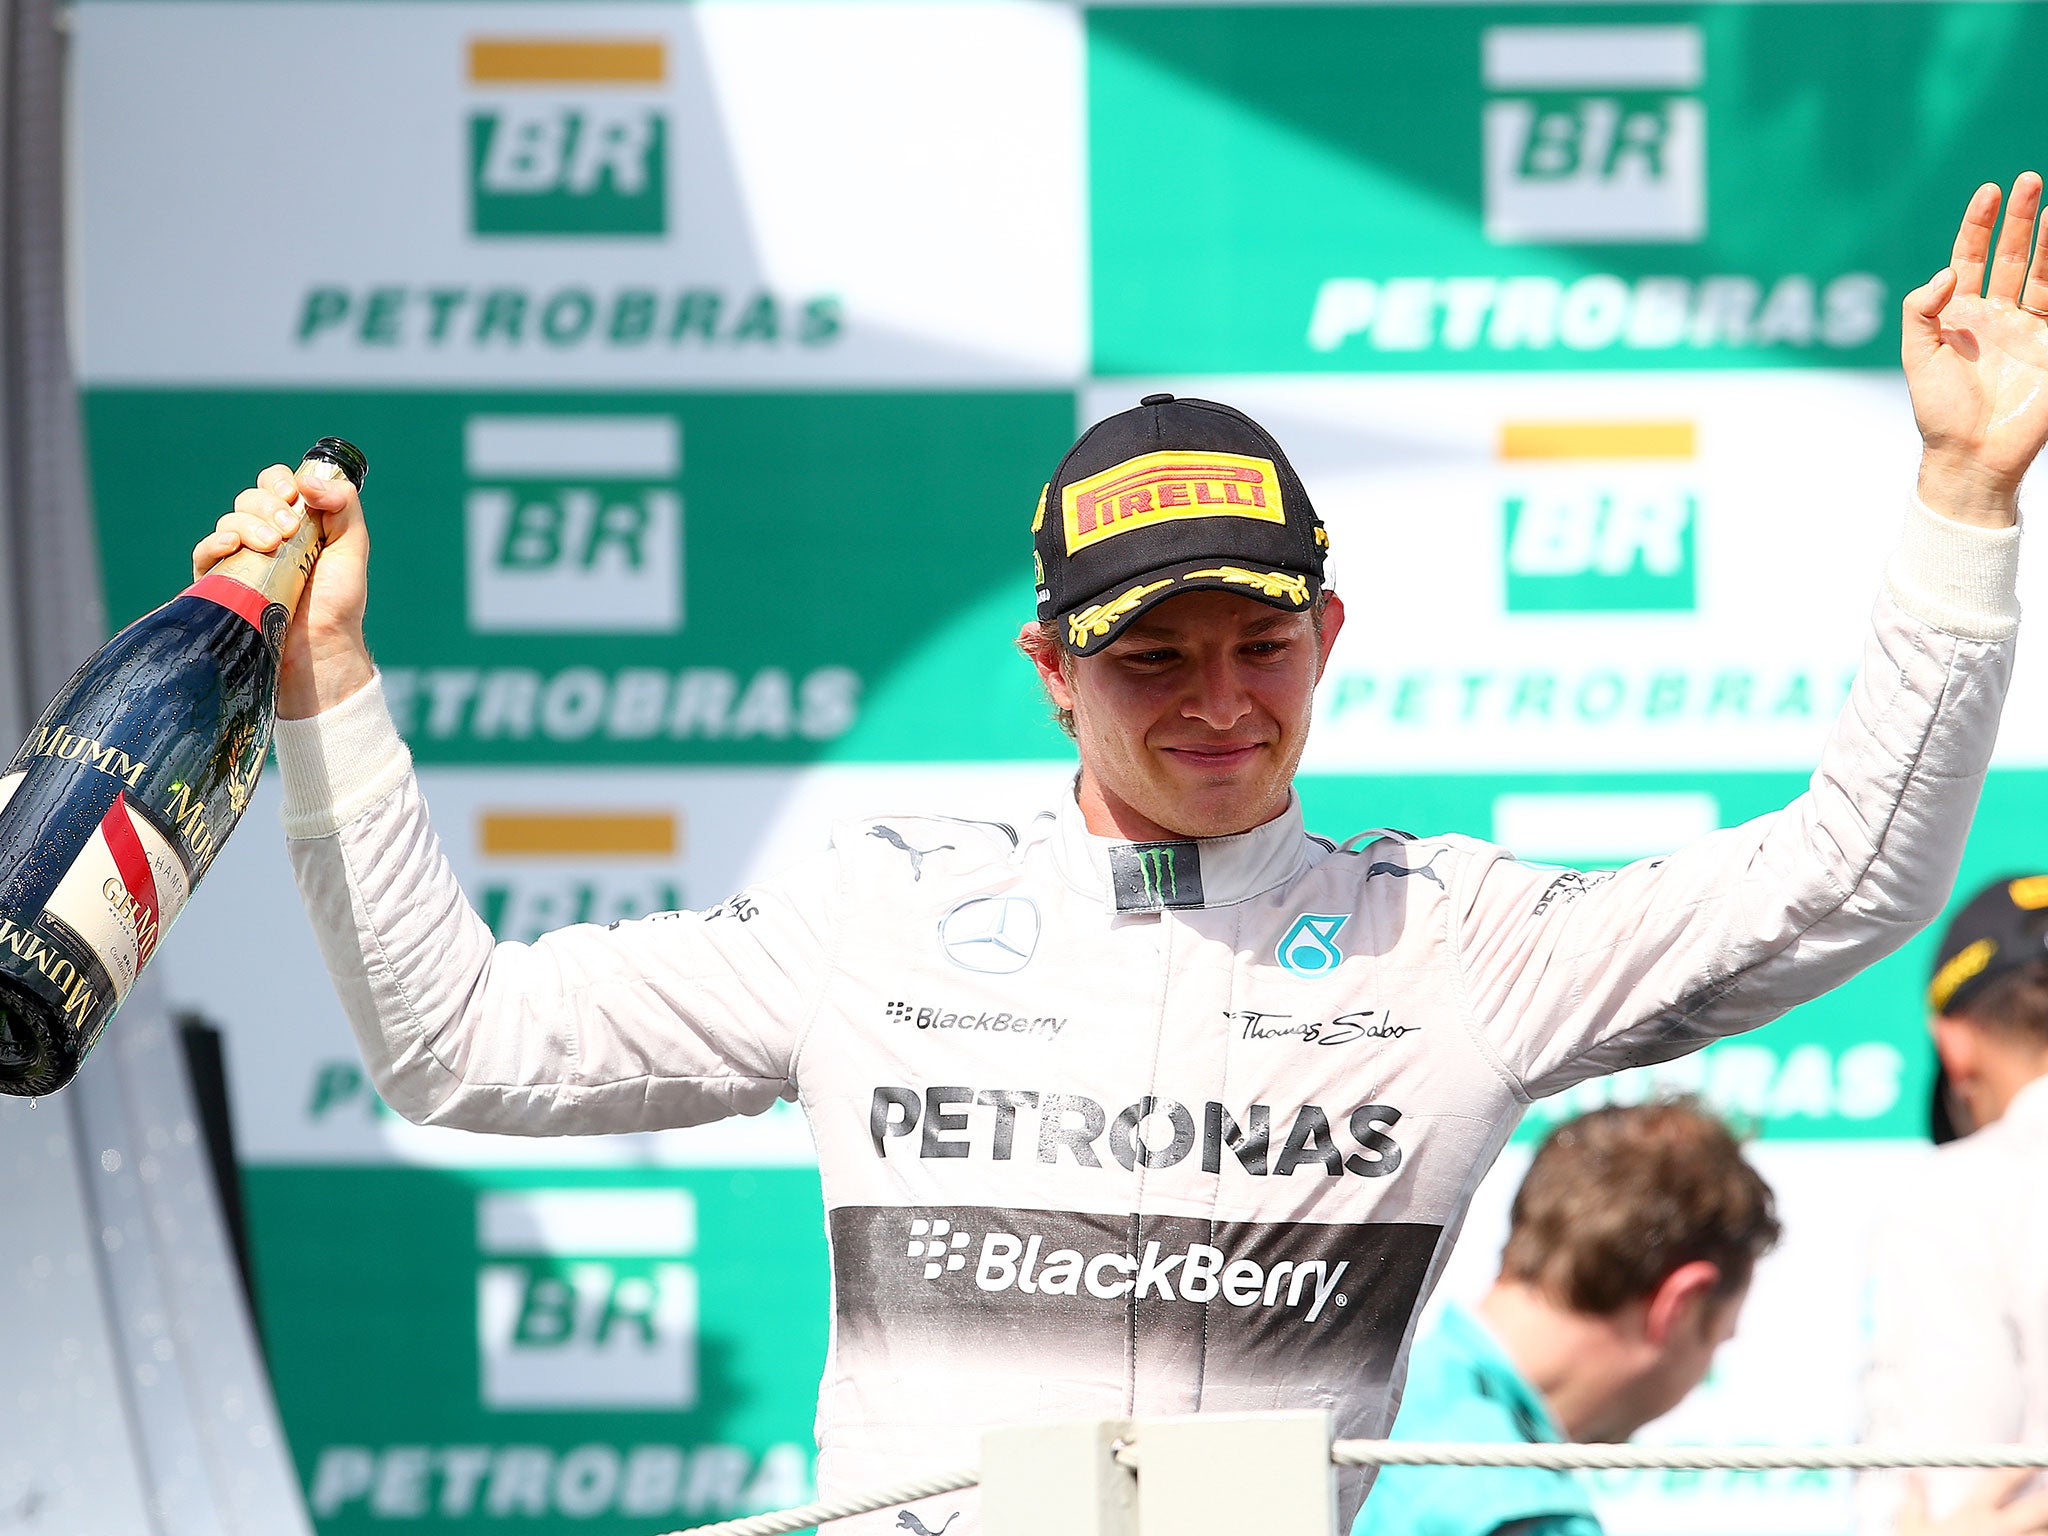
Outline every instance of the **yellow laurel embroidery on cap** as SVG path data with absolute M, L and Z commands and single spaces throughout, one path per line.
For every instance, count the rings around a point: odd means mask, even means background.
M 1078 647 L 1085 644 L 1090 636 L 1103 636 L 1120 619 L 1135 609 L 1147 596 L 1174 584 L 1174 578 L 1169 577 L 1162 580 L 1133 587 L 1110 601 L 1081 610 L 1068 617 L 1070 644 Z
M 1284 524 L 1287 520 L 1277 468 L 1271 459 L 1216 452 L 1162 451 L 1137 456 L 1062 488 L 1065 548 L 1069 556 L 1099 541 L 1158 523 L 1193 517 L 1227 516 Z
M 1042 487 L 1031 527 L 1033 535 L 1037 535 L 1042 529 L 1050 487 L 1049 482 Z
M 2021 877 L 2008 884 L 2008 895 L 2014 905 L 2024 910 L 2037 910 L 2048 906 L 2048 876 Z
M 1269 598 L 1283 598 L 1303 607 L 1308 605 L 1310 598 L 1305 578 L 1277 572 L 1256 572 L 1233 566 L 1220 567 L 1183 573 L 1183 579 L 1211 578 L 1259 588 Z
M 1969 945 L 1952 957 L 1938 970 L 1929 986 L 1928 997 L 1930 1007 L 1937 1013 L 1943 1012 L 1954 995 L 1964 984 L 1983 972 L 1995 955 L 1998 947 L 1995 940 L 1986 937 Z
M 1034 584 L 1043 587 L 1045 579 L 1042 556 L 1034 549 Z
M 1329 539 L 1325 528 L 1318 526 L 1314 531 L 1314 539 L 1318 548 L 1325 549 L 1329 548 Z

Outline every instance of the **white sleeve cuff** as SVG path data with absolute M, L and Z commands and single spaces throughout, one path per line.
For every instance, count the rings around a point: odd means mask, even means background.
M 2016 592 L 2020 531 L 2017 526 L 1993 529 L 1960 523 L 1930 510 L 1915 495 L 1909 505 L 1901 541 L 1887 568 L 1887 585 L 1894 600 L 1909 613 L 1946 632 L 1966 638 L 1998 642 L 2015 634 L 2020 614 Z
M 379 676 L 337 706 L 309 718 L 277 721 L 275 741 L 282 782 L 282 819 L 288 839 L 311 839 L 329 836 L 400 785 L 412 769 L 410 754 L 391 719 Z

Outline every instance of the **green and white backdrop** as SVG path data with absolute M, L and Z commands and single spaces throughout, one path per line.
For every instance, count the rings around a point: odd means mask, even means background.
M 375 644 L 452 858 L 500 935 L 712 901 L 815 845 L 831 816 L 889 809 L 1025 810 L 1059 791 L 1070 757 L 1007 642 L 1030 611 L 1026 526 L 1038 488 L 1078 425 L 1160 388 L 1236 401 L 1276 430 L 1327 520 L 1350 612 L 1301 784 L 1313 825 L 1490 833 L 1529 857 L 1605 866 L 1776 807 L 1798 792 L 1844 689 L 1910 480 L 1915 440 L 1895 364 L 1898 299 L 1940 264 L 1969 188 L 2048 159 L 2038 86 L 2048 9 L 2023 3 L 1077 5 L 1042 0 L 78 0 L 72 30 L 74 315 L 112 615 L 131 617 L 178 587 L 187 548 L 255 469 L 338 431 L 370 454 Z M 654 1531 L 803 1497 L 826 1320 L 825 1246 L 809 1139 L 794 1110 L 686 1134 L 536 1144 L 416 1130 L 384 1112 L 367 1085 L 290 890 L 271 800 L 226 852 L 162 959 L 175 994 L 225 1026 L 262 1327 L 296 1461 L 322 1532 Z M 1712 1383 L 1652 1437 L 1802 1443 L 1854 1434 L 1863 1237 L 1921 1142 L 1929 1064 L 1916 1004 L 1927 941 L 1788 1020 L 1660 1072 L 1753 1125 L 1791 1227 Z M 1840 1533 L 1850 1521 L 1843 1480 L 1793 1474 L 1610 1479 L 1599 1500 L 1616 1532 Z M 2024 661 L 1964 878 L 2048 864 L 2048 683 Z M 1510 1179 L 1491 1181 L 1447 1288 L 1470 1293 L 1488 1274 Z M 1538 1107 L 1529 1126 L 1654 1086 L 1622 1078 Z

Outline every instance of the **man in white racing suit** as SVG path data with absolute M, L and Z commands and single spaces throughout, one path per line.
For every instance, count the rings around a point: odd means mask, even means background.
M 1947 269 L 1905 299 L 1905 367 L 1924 441 L 1922 469 L 1848 705 L 1807 792 L 1785 810 L 1608 876 L 1532 867 L 1470 838 L 1385 836 L 1343 848 L 1306 833 L 1290 782 L 1343 605 L 1322 587 L 1323 529 L 1278 445 L 1230 408 L 1159 395 L 1090 429 L 1054 472 L 1035 521 L 1040 620 L 1020 637 L 1080 747 L 1075 793 L 1024 828 L 896 815 L 838 826 L 826 852 L 713 908 L 496 945 L 445 863 L 362 641 L 368 534 L 348 484 L 268 470 L 194 554 L 200 568 L 241 544 L 270 548 L 310 505 L 330 539 L 288 639 L 278 743 L 293 864 L 335 984 L 386 1100 L 416 1121 L 506 1134 L 585 1134 L 691 1125 L 796 1099 L 814 1127 L 831 1244 L 834 1322 L 818 1417 L 820 1489 L 842 1493 L 973 1460 L 982 1428 L 1014 1421 L 1327 1407 L 1343 1435 L 1378 1435 L 1391 1422 L 1411 1330 L 1478 1183 L 1529 1101 L 1592 1075 L 1678 1056 L 1815 997 L 1902 942 L 1943 907 L 1992 747 L 2016 629 L 2017 485 L 2048 433 L 2048 257 L 2025 282 L 2041 181 L 2020 178 L 1995 252 L 1999 189 L 1978 190 Z M 934 1530 L 956 1509 L 973 1528 L 973 1495 L 953 1495 L 910 1512 Z M 1359 1477 L 1341 1488 L 1347 1524 L 1365 1488 Z

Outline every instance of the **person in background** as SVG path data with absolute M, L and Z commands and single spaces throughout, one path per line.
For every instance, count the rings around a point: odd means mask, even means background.
M 1927 995 L 1930 1026 L 1957 1138 L 1937 1147 L 1927 1165 L 1886 1202 L 1870 1259 L 1871 1348 L 1862 1392 L 1866 1440 L 1876 1443 L 2042 1443 L 2048 1434 L 2048 1096 L 2048 874 L 2001 878 L 1978 891 L 1955 914 L 1941 939 Z M 1864 1531 L 1881 1532 L 1984 1509 L 1991 1491 L 2015 1492 L 2025 1477 L 1957 1471 L 1927 1474 L 1924 1492 L 1896 1473 L 1872 1474 L 1859 1482 L 1859 1520 Z M 1997 1511 L 2001 1521 L 2033 1515 L 2038 1526 L 2044 1498 L 2036 1494 Z
M 1781 1235 L 1773 1194 L 1722 1122 L 1688 1099 L 1598 1110 L 1554 1128 L 1538 1150 L 1514 1200 L 1499 1276 L 1475 1311 L 1447 1303 L 1435 1328 L 1416 1343 L 1394 1439 L 1526 1443 L 1623 1440 L 1676 1405 L 1704 1378 L 1718 1348 L 1734 1334 L 1755 1265 Z M 1520 1468 L 1391 1467 L 1383 1470 L 1352 1528 L 1352 1536 L 1593 1536 L 1601 1530 L 1582 1484 L 1571 1472 Z

